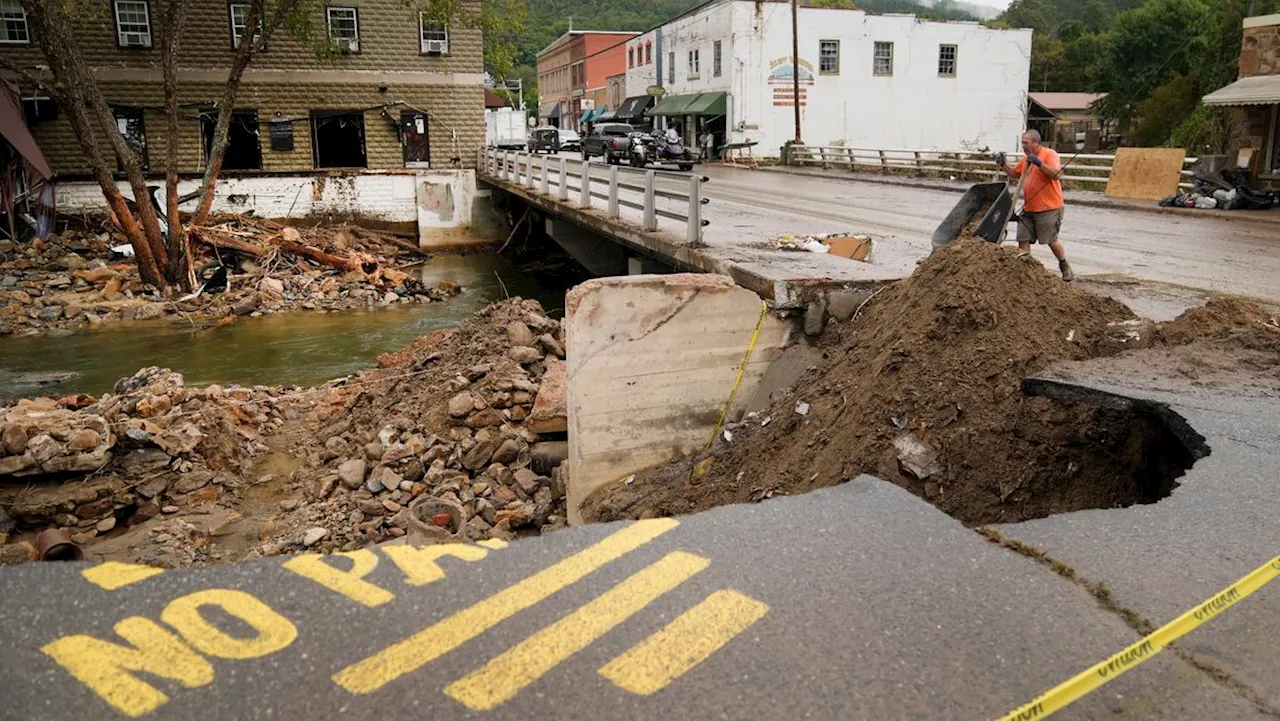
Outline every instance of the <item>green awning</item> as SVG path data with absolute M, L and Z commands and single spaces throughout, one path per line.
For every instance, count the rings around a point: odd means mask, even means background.
M 727 114 L 727 93 L 723 92 L 701 93 L 685 110 L 685 115 L 704 116 L 722 116 Z
M 607 107 L 601 106 L 594 111 L 590 120 L 593 122 L 596 122 L 602 119 L 603 115 L 607 112 Z
M 727 114 L 727 92 L 709 92 L 698 94 L 675 95 L 662 98 L 655 107 L 648 111 L 649 116 L 718 116 Z
M 579 120 L 579 123 L 586 123 L 590 121 L 594 111 L 593 109 L 584 110 Z
M 655 107 L 648 111 L 649 116 L 682 116 L 686 114 L 686 110 L 689 105 L 698 98 L 698 94 L 688 94 L 686 95 L 679 95 L 665 96 L 661 98 Z

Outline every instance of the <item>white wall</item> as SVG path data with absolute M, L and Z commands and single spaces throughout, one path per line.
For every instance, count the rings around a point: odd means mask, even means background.
M 827 145 L 842 141 L 849 146 L 916 149 L 977 149 L 1016 150 L 1025 122 L 1025 95 L 1030 73 L 1031 30 L 990 30 L 977 24 L 924 21 L 904 15 L 869 15 L 862 11 L 804 8 L 800 12 L 800 59 L 815 71 L 811 83 L 803 84 L 807 103 L 802 109 L 802 133 L 806 143 Z M 676 81 L 668 82 L 665 71 L 661 81 L 670 95 L 724 90 L 730 93 L 729 124 L 732 141 L 759 141 L 757 155 L 776 155 L 783 144 L 794 136 L 794 107 L 775 104 L 775 90 L 790 90 L 790 82 L 769 83 L 774 62 L 791 62 L 791 14 L 789 4 L 728 0 L 663 26 L 663 51 L 676 51 Z M 840 40 L 840 72 L 831 76 L 818 73 L 820 40 Z M 878 41 L 894 43 L 894 69 L 891 77 L 873 76 L 873 46 Z M 955 78 L 938 77 L 938 56 L 940 44 L 958 45 L 957 73 Z M 711 72 L 712 42 L 724 40 L 724 68 L 718 79 Z M 687 52 L 695 46 L 701 50 L 702 66 L 698 79 L 688 79 Z

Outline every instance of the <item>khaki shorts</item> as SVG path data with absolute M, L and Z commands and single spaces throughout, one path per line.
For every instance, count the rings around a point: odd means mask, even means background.
M 1040 212 L 1024 212 L 1017 222 L 1017 242 L 1022 243 L 1034 243 L 1049 244 L 1057 240 L 1062 223 L 1064 208 L 1059 208 Z

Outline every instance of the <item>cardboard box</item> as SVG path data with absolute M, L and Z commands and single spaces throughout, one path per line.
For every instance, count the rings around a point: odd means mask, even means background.
M 865 236 L 844 236 L 827 238 L 822 241 L 829 249 L 829 254 L 852 259 L 858 261 L 865 262 L 872 249 L 872 238 Z

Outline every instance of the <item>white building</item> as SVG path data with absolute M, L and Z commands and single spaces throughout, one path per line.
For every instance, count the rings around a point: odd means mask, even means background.
M 1025 125 L 1026 91 L 1029 82 L 1032 30 L 992 30 L 976 23 L 926 21 L 907 15 L 871 15 L 863 11 L 804 7 L 799 10 L 799 43 L 801 131 L 806 144 L 895 149 L 969 149 L 1016 150 Z M 627 96 L 643 95 L 650 86 L 661 86 L 665 93 L 650 113 L 658 124 L 678 123 L 689 140 L 709 125 L 720 142 L 756 141 L 758 155 L 774 156 L 795 135 L 791 8 L 787 1 L 724 0 L 704 5 L 628 42 Z

